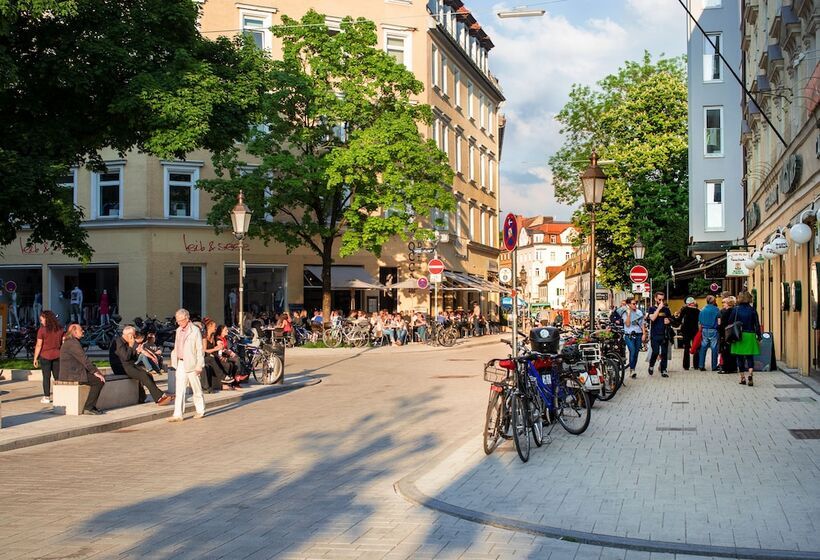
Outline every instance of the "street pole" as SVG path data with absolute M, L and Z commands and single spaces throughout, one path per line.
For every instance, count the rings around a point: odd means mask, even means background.
M 596 267 L 595 248 L 595 205 L 591 204 L 591 224 L 590 247 L 590 254 L 591 258 L 590 269 L 590 305 L 589 309 L 590 317 L 590 331 L 595 331 L 595 309 L 596 295 L 595 272 Z
M 512 277 L 512 307 L 513 311 L 512 334 L 512 353 L 514 357 L 518 357 L 518 309 L 517 278 L 518 271 L 517 266 L 517 247 L 513 249 L 511 257 L 512 261 L 512 268 L 513 272 Z
M 238 273 L 239 279 L 239 302 L 238 319 L 240 331 L 244 337 L 243 314 L 244 279 L 243 260 L 243 240 L 239 239 L 239 269 Z
M 438 294 L 439 282 L 434 282 L 434 294 L 433 317 L 437 319 L 438 301 Z M 438 240 L 434 247 L 434 259 L 438 259 L 437 248 Z

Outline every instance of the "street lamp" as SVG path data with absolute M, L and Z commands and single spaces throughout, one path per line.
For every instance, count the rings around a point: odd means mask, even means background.
M 238 203 L 231 211 L 231 220 L 233 228 L 233 234 L 239 242 L 239 301 L 238 320 L 240 332 L 244 335 L 243 318 L 243 311 L 244 279 L 243 240 L 248 231 L 252 212 L 244 202 L 244 196 L 241 190 L 238 196 Z
M 646 248 L 641 239 L 639 235 L 638 235 L 635 242 L 632 246 L 633 253 L 635 260 L 643 260 L 645 254 Z
M 598 155 L 594 150 L 590 157 L 590 165 L 580 176 L 582 184 L 585 203 L 589 207 L 591 232 L 590 237 L 590 304 L 589 308 L 590 322 L 590 329 L 595 330 L 595 312 L 596 290 L 595 272 L 596 262 L 595 229 L 595 208 L 602 200 L 604 187 L 607 179 L 606 175 L 598 165 Z
M 545 10 L 541 9 L 528 9 L 520 8 L 516 9 L 507 11 L 502 11 L 497 13 L 497 17 L 502 18 L 538 17 L 545 15 Z

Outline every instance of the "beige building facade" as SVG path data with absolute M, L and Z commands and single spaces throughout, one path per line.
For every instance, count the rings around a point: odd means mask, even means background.
M 742 8 L 742 44 L 745 81 L 755 97 L 755 102 L 745 99 L 743 105 L 744 117 L 742 141 L 745 155 L 745 183 L 746 189 L 745 224 L 747 243 L 759 251 L 782 232 L 790 244 L 787 253 L 764 261 L 753 270 L 748 280 L 764 330 L 773 332 L 775 354 L 781 364 L 807 375 L 820 373 L 820 325 L 818 321 L 818 292 L 820 288 L 820 240 L 816 214 L 820 192 L 820 133 L 818 107 L 820 100 L 820 67 L 818 63 L 818 25 L 820 14 L 814 0 L 775 1 L 771 0 L 744 0 Z M 801 221 L 810 227 L 812 234 L 808 242 L 797 243 L 790 233 L 792 227 Z M 771 117 L 773 127 L 767 124 L 760 111 Z
M 379 46 L 413 71 L 426 86 L 418 101 L 433 106 L 436 122 L 420 131 L 447 153 L 456 175 L 452 187 L 458 205 L 455 212 L 447 216 L 436 251 L 447 269 L 437 305 L 431 299 L 432 290 L 351 290 L 341 287 L 351 279 L 376 280 L 386 285 L 424 276 L 430 253 L 412 253 L 400 239 L 390 243 L 379 258 L 366 253 L 334 261 L 334 307 L 370 311 L 382 308 L 405 310 L 468 306 L 478 301 L 487 313 L 497 308 L 498 232 L 500 197 L 499 165 L 504 127 L 500 107 L 504 99 L 498 83 L 490 71 L 488 54 L 493 43 L 461 1 L 383 0 L 254 0 L 250 2 L 207 0 L 201 3 L 200 31 L 206 36 L 250 34 L 259 46 L 275 57 L 281 48 L 268 29 L 285 15 L 298 19 L 310 8 L 325 14 L 332 33 L 345 16 L 364 17 L 377 23 Z M 16 304 L 20 321 L 33 320 L 38 304 L 68 319 L 70 291 L 77 285 L 82 289 L 84 315 L 89 322 L 97 321 L 100 294 L 106 289 L 115 311 L 127 321 L 146 314 L 167 317 L 181 305 L 222 322 L 229 314 L 230 293 L 238 286 L 238 243 L 230 232 L 218 234 L 205 222 L 212 205 L 208 195 L 195 187 L 198 180 L 216 177 L 209 152 L 190 153 L 185 161 L 169 161 L 131 152 L 123 158 L 110 151 L 102 154 L 108 168 L 103 174 L 80 167 L 65 178 L 66 195 L 85 211 L 84 227 L 95 252 L 91 263 L 84 265 L 44 245 L 28 246 L 26 231 L 5 250 L 0 261 L 0 279 L 16 294 L 5 290 L 1 300 Z M 246 240 L 243 246 L 246 263 L 245 298 L 247 310 L 267 313 L 320 307 L 319 257 L 304 248 L 289 254 L 281 244 Z

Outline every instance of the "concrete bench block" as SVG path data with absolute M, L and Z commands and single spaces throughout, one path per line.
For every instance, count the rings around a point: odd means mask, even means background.
M 106 375 L 106 380 L 97 403 L 97 407 L 104 410 L 138 404 L 139 394 L 138 381 L 123 375 Z M 80 415 L 89 393 L 90 386 L 70 381 L 55 381 L 53 389 L 53 408 L 56 413 L 71 415 Z

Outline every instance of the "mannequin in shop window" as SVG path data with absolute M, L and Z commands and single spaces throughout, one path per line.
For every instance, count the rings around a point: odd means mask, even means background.
M 110 321 L 110 308 L 109 297 L 106 289 L 103 289 L 100 298 L 99 306 L 100 320 L 100 325 L 107 325 Z
M 42 311 L 42 295 L 39 291 L 34 294 L 33 307 L 33 320 L 36 325 L 40 315 Z
M 238 318 L 238 297 L 237 293 L 236 288 L 231 288 L 228 295 L 228 300 L 230 316 L 230 321 L 231 325 L 236 325 Z
M 17 292 L 13 290 L 10 294 L 9 317 L 9 325 L 12 325 L 12 321 L 16 328 L 19 328 L 19 321 L 17 307 L 18 309 L 17 298 Z
M 82 323 L 82 315 L 83 293 L 77 284 L 76 284 L 70 293 L 70 318 L 72 322 Z

